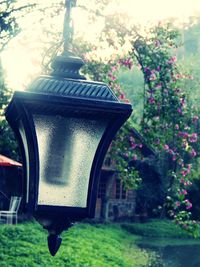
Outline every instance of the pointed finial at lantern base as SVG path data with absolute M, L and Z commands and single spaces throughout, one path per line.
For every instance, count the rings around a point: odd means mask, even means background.
M 48 241 L 48 245 L 49 251 L 52 256 L 56 256 L 55 255 L 60 247 L 62 240 L 62 238 L 58 235 L 54 234 L 50 234 L 47 239 Z

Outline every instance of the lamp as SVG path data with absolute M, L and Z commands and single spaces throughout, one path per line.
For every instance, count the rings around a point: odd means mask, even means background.
M 24 175 L 23 192 L 27 211 L 31 212 L 43 227 L 49 231 L 48 242 L 50 253 L 55 255 L 61 243 L 60 233 L 69 227 L 75 221 L 79 221 L 86 217 L 90 218 L 94 216 L 99 177 L 104 157 L 113 138 L 117 131 L 131 114 L 132 108 L 130 104 L 120 103 L 112 91 L 106 84 L 90 81 L 86 81 L 85 77 L 79 74 L 79 70 L 83 64 L 82 60 L 66 50 L 52 62 L 53 71 L 51 75 L 38 77 L 24 92 L 16 91 L 6 111 L 6 118 L 16 135 L 20 145 L 23 161 Z M 70 15 L 71 1 L 66 1 L 68 8 L 68 18 Z

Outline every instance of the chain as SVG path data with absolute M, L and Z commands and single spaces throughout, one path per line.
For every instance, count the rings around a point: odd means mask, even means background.
M 73 38 L 74 31 L 73 22 L 71 18 L 71 8 L 76 6 L 76 4 L 77 0 L 66 0 L 65 3 L 66 9 L 64 21 L 63 33 L 64 43 L 64 50 L 67 51 L 71 50 L 71 49 Z

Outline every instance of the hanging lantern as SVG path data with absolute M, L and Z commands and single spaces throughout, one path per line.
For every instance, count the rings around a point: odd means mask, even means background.
M 24 195 L 27 211 L 31 213 L 45 229 L 49 231 L 48 243 L 51 254 L 55 255 L 61 243 L 60 233 L 69 227 L 73 222 L 94 217 L 100 171 L 107 150 L 117 131 L 129 117 L 132 111 L 131 104 L 120 103 L 114 93 L 106 84 L 87 80 L 79 74 L 79 70 L 83 64 L 82 60 L 69 52 L 63 52 L 63 54 L 56 57 L 52 64 L 53 71 L 51 75 L 38 77 L 24 92 L 20 91 L 15 92 L 6 112 L 6 117 L 17 137 L 22 151 L 24 174 Z

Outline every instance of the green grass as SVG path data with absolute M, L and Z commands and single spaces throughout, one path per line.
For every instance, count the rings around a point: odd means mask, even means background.
M 141 223 L 136 223 L 132 224 L 126 223 L 122 224 L 122 228 L 133 234 L 145 237 L 165 238 L 178 238 L 182 239 L 193 238 L 186 231 L 182 230 L 179 226 L 168 220 L 153 220 L 146 223 L 140 224 Z
M 47 267 L 57 267 L 55 266 L 64 267 L 119 267 L 117 266 L 126 267 L 141 267 L 150 266 L 149 262 L 153 260 L 153 255 L 148 252 L 137 247 L 135 244 L 137 238 L 130 234 L 125 230 L 121 229 L 119 225 L 101 225 L 77 224 L 62 235 L 63 239 L 63 242 L 60 249 L 54 258 L 49 254 L 46 241 L 47 233 L 43 230 L 41 226 L 35 223 L 27 223 L 15 226 L 1 225 L 0 228 L 0 267 L 34 267 L 38 266 Z

